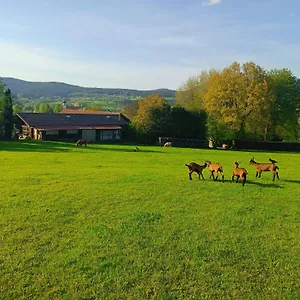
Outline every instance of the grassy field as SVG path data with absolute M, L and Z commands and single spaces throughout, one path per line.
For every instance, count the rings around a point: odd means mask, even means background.
M 116 145 L 95 145 L 79 148 L 67 143 L 18 141 L 0 143 L 0 299 L 300 299 L 300 154 L 280 152 L 274 153 L 171 148 L 140 146 L 140 152 L 133 152 L 134 146 Z M 204 170 L 205 181 L 199 180 L 195 174 L 193 181 L 188 180 L 188 171 L 184 164 L 193 161 L 201 163 L 206 159 L 223 163 L 225 174 L 225 183 L 209 180 L 208 171 Z M 280 181 L 272 182 L 272 174 L 264 173 L 260 179 L 255 179 L 255 170 L 248 162 L 253 155 L 257 161 L 267 161 L 269 157 L 278 160 Z M 248 170 L 249 176 L 245 186 L 230 182 L 235 159 Z

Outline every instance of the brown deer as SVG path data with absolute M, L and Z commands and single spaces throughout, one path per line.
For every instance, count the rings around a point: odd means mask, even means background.
M 276 176 L 279 181 L 279 175 L 277 169 L 279 169 L 279 167 L 275 165 L 276 161 L 269 159 L 272 162 L 270 163 L 258 163 L 254 161 L 254 159 L 253 157 L 250 161 L 250 165 L 253 165 L 256 169 L 256 177 L 260 178 L 261 177 L 261 173 L 264 172 L 269 171 L 273 173 L 273 180 L 274 182 Z
M 212 162 L 210 161 L 206 161 L 207 164 L 210 172 L 210 178 L 212 177 L 215 182 L 218 178 L 219 174 L 220 173 L 222 177 L 222 181 L 224 182 L 224 177 L 223 168 L 221 164 L 217 163 L 212 164 Z M 216 177 L 214 176 L 216 173 Z
M 246 181 L 246 178 L 248 173 L 247 173 L 246 169 L 242 168 L 239 168 L 239 163 L 237 162 L 234 163 L 234 168 L 232 177 L 232 181 L 234 181 L 234 177 L 237 177 L 236 184 L 240 178 L 242 181 L 242 183 L 243 187 Z
M 195 172 L 198 174 L 199 181 L 200 179 L 200 174 L 201 176 L 204 181 L 203 173 L 202 175 L 203 168 L 204 170 L 207 166 L 207 164 L 205 161 L 204 165 L 200 165 L 194 162 L 189 163 L 191 164 L 185 164 L 185 166 L 187 166 L 189 170 L 189 179 L 192 180 L 192 173 Z

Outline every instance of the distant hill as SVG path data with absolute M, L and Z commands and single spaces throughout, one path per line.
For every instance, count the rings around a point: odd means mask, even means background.
M 13 78 L 3 77 L 1 79 L 12 92 L 19 97 L 23 97 L 31 99 L 37 99 L 43 97 L 48 97 L 50 98 L 55 97 L 68 98 L 75 95 L 84 95 L 88 96 L 93 95 L 110 95 L 130 97 L 141 97 L 157 93 L 163 97 L 167 98 L 171 97 L 175 97 L 175 91 L 168 89 L 142 90 L 125 89 L 111 88 L 91 88 L 72 85 L 60 82 L 30 82 L 18 79 Z

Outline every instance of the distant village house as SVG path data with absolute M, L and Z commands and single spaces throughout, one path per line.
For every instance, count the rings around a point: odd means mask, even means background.
M 21 138 L 27 138 L 47 140 L 71 141 L 75 141 L 78 139 L 83 139 L 91 141 L 119 141 L 123 139 L 123 134 L 129 124 L 130 120 L 120 113 L 115 112 L 86 111 L 82 109 L 69 109 L 65 108 L 60 114 L 50 113 L 20 113 L 16 115 L 19 121 L 19 131 Z

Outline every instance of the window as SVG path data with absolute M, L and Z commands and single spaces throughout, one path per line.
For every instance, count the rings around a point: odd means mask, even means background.
M 46 135 L 58 135 L 58 130 L 47 130 L 46 133 Z

